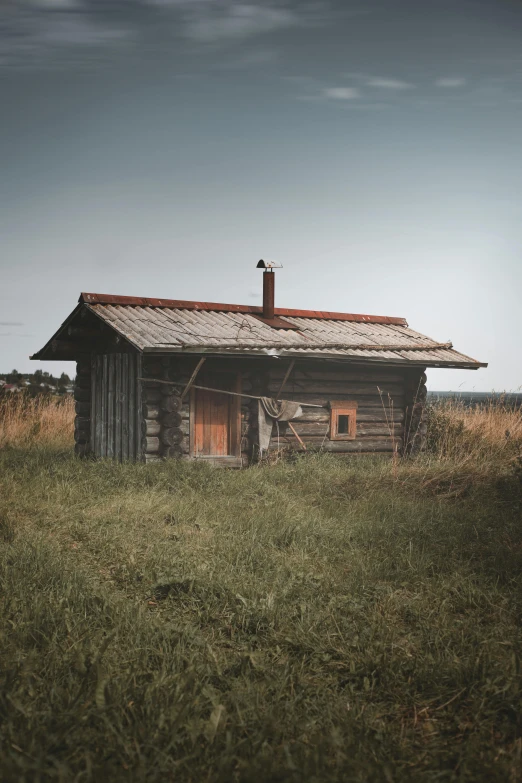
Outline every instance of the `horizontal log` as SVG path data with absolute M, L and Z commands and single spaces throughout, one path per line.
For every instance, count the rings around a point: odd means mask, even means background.
M 142 383 L 142 401 L 149 404 L 152 403 L 160 403 L 162 399 L 161 391 L 157 388 L 153 387 L 149 387 Z
M 155 436 L 145 436 L 142 441 L 143 452 L 146 454 L 158 453 L 161 445 L 159 437 Z
M 176 374 L 172 379 L 164 380 L 160 378 L 150 378 L 161 386 L 163 394 L 182 393 L 185 389 L 192 375 L 182 375 Z M 204 382 L 199 374 L 193 382 L 196 387 L 200 385 L 206 386 L 217 392 L 221 390 L 227 391 L 227 384 L 222 379 L 214 380 L 214 378 L 209 378 Z M 242 379 L 242 390 L 246 393 L 250 393 L 253 384 L 247 379 Z
M 183 455 L 183 451 L 180 445 L 173 445 L 171 446 L 163 445 L 160 452 L 162 457 L 167 459 L 172 458 L 179 458 Z
M 329 438 L 330 429 L 329 422 L 319 422 L 303 423 L 300 419 L 296 419 L 291 423 L 298 435 L 305 439 L 310 436 L 325 437 Z M 385 422 L 379 423 L 362 423 L 358 421 L 356 427 L 356 437 L 361 437 L 370 435 L 379 436 L 390 436 L 390 428 Z M 403 425 L 400 423 L 390 423 L 392 431 L 395 435 L 402 433 Z M 286 429 L 282 423 L 279 430 L 286 436 L 291 437 L 291 431 Z
M 392 402 L 394 408 L 404 408 L 405 400 L 404 395 L 392 395 L 390 398 L 384 394 L 382 400 L 379 395 L 371 396 L 353 396 L 345 394 L 334 394 L 322 395 L 303 392 L 293 393 L 287 393 L 285 389 L 283 399 L 298 401 L 304 403 L 310 403 L 316 405 L 321 405 L 328 409 L 330 401 L 343 400 L 353 400 L 357 402 L 359 407 L 366 409 L 389 409 Z
M 394 383 L 404 383 L 406 379 L 405 373 L 395 372 L 387 372 L 383 370 L 367 371 L 358 371 L 346 369 L 326 370 L 315 368 L 308 371 L 298 371 L 294 369 L 286 385 L 290 385 L 294 382 L 299 383 L 310 381 L 339 381 L 353 383 L 371 382 L 379 384 Z M 281 383 L 284 377 L 284 372 L 279 368 L 270 370 L 270 380 Z
M 415 388 L 421 385 L 425 385 L 427 381 L 427 377 L 426 373 L 419 370 L 419 372 L 410 372 L 406 374 L 406 383 L 409 388 Z
M 91 373 L 91 365 L 90 361 L 81 360 L 76 363 L 76 377 L 85 375 L 90 377 Z
M 90 417 L 78 416 L 78 414 L 75 418 L 74 424 L 75 430 L 83 430 L 90 431 L 91 420 Z
M 90 431 L 82 430 L 74 430 L 74 437 L 75 443 L 88 443 L 90 440 Z
M 325 441 L 322 446 L 319 440 L 316 444 L 307 440 L 306 445 L 310 447 L 315 446 L 326 452 L 364 453 L 379 452 L 392 452 L 396 449 L 400 450 L 402 447 L 402 439 L 398 438 L 394 443 L 389 439 L 382 438 L 378 439 L 368 439 L 349 441 Z M 280 439 L 279 447 L 287 447 L 296 448 L 302 451 L 300 444 L 294 439 Z M 271 451 L 278 449 L 277 439 L 272 439 L 269 447 Z
M 161 430 L 161 425 L 159 420 L 150 420 L 144 419 L 141 424 L 142 434 L 150 436 L 155 436 L 160 434 Z
M 382 435 L 376 435 L 376 434 L 367 436 L 358 433 L 354 441 L 361 442 L 369 440 L 379 440 L 386 441 L 391 439 L 394 437 L 402 437 L 402 435 L 391 435 L 388 431 Z M 329 433 L 325 439 L 324 433 L 320 433 L 318 434 L 303 434 L 302 439 L 308 443 L 320 444 L 323 441 L 330 441 Z M 296 439 L 291 430 L 284 432 L 280 431 L 279 440 L 286 440 L 293 443 Z M 277 440 L 277 434 L 274 428 L 272 436 L 272 440 Z
M 306 381 L 300 384 L 294 383 L 288 383 L 281 394 L 285 395 L 289 393 L 296 395 L 300 393 L 330 395 L 328 394 L 345 395 L 348 397 L 371 396 L 379 395 L 379 389 L 382 394 L 400 395 L 404 394 L 404 387 L 402 384 L 380 383 L 373 384 L 369 383 L 359 384 L 351 382 L 335 381 Z M 269 394 L 276 394 L 279 389 L 278 383 L 270 382 L 268 388 Z
M 142 408 L 142 414 L 143 418 L 148 419 L 159 419 L 161 414 L 161 410 L 158 404 L 151 403 L 151 404 L 147 403 L 143 403 Z
M 75 388 L 90 389 L 91 387 L 91 379 L 90 375 L 83 375 L 75 377 Z
M 90 401 L 75 401 L 75 409 L 76 415 L 87 417 L 90 417 L 91 410 L 91 406 Z
M 356 417 L 358 422 L 386 422 L 387 417 L 389 421 L 400 422 L 404 420 L 404 410 L 399 408 L 394 408 L 393 411 L 385 410 L 380 406 L 373 408 L 362 407 L 358 406 Z M 319 410 L 311 408 L 303 408 L 303 415 L 294 421 L 297 422 L 328 422 L 330 418 L 329 410 Z
M 162 425 L 167 428 L 172 427 L 179 427 L 182 421 L 182 417 L 179 412 L 173 411 L 171 412 L 166 412 L 162 415 L 161 420 Z
M 164 445 L 171 446 L 178 445 L 183 439 L 183 434 L 179 428 L 163 428 L 161 434 L 161 441 Z
M 176 412 L 180 410 L 182 402 L 180 397 L 176 395 L 171 395 L 166 396 L 162 396 L 161 401 L 161 407 L 163 411 L 167 413 Z
M 82 388 L 76 386 L 74 390 L 74 397 L 75 401 L 88 402 L 91 398 L 91 392 L 90 388 Z
M 142 365 L 142 372 L 144 376 L 151 377 L 155 377 L 162 378 L 163 369 L 161 363 L 151 363 L 144 361 Z

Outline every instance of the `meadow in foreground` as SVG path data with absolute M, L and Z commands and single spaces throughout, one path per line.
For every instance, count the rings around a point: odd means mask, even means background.
M 321 454 L 235 472 L 182 463 L 127 465 L 76 460 L 71 454 L 68 430 L 50 440 L 35 423 L 22 444 L 4 436 L 0 463 L 0 780 L 14 781 L 519 781 L 522 767 L 521 669 L 522 603 L 522 508 L 517 411 L 490 432 L 466 419 L 466 412 L 432 411 L 429 454 L 411 461 L 358 457 L 345 461 Z

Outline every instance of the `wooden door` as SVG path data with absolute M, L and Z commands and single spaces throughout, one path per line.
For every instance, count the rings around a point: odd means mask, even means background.
M 192 455 L 196 457 L 224 457 L 240 455 L 239 425 L 238 418 L 240 414 L 240 398 L 227 394 L 221 394 L 217 391 L 210 391 L 199 389 L 193 389 L 191 401 L 191 406 L 193 410 L 192 421 Z M 224 389 L 232 391 L 239 391 L 239 379 L 234 376 L 214 376 L 205 376 L 199 383 L 214 389 Z

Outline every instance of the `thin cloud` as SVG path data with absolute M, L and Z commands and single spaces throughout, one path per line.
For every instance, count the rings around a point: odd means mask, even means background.
M 79 9 L 81 6 L 80 0 L 30 0 L 25 4 L 37 8 L 52 10 L 62 10 Z
M 373 78 L 367 81 L 367 85 L 372 87 L 391 90 L 406 90 L 413 89 L 415 85 L 401 80 L 390 78 Z
M 311 3 L 300 5 L 295 1 L 286 3 L 284 7 L 272 0 L 242 2 L 235 0 L 114 0 L 110 4 L 110 11 L 101 0 L 12 0 L 0 21 L 0 65 L 29 68 L 48 63 L 75 62 L 85 60 L 89 50 L 99 59 L 102 49 L 111 54 L 116 53 L 121 47 L 147 36 L 147 31 L 159 25 L 173 41 L 180 38 L 195 45 L 225 44 L 320 21 L 323 4 Z M 237 67 L 259 64 L 276 59 L 266 52 L 237 62 Z
M 224 7 L 211 5 L 204 8 L 197 18 L 187 22 L 185 28 L 185 36 L 197 42 L 214 42 L 229 39 L 248 37 L 298 25 L 300 20 L 295 13 L 287 9 L 280 9 L 268 6 L 238 3 L 229 5 Z
M 114 17 L 109 21 L 102 15 L 96 13 L 96 6 L 86 0 L 81 4 L 72 0 L 33 0 L 26 2 L 15 2 L 1 20 L 0 27 L 0 66 L 29 68 L 40 67 L 54 61 L 59 63 L 63 60 L 76 62 L 85 56 L 86 52 L 110 47 L 114 50 L 122 44 L 134 37 L 133 28 Z
M 444 88 L 457 88 L 461 87 L 465 85 L 467 80 L 462 77 L 450 77 L 446 78 L 441 78 L 435 81 L 436 86 Z
M 3 321 L 4 322 L 0 322 L 0 327 L 16 326 L 17 327 L 22 326 L 25 324 L 23 322 L 19 322 Z
M 351 87 L 332 87 L 330 88 L 324 88 L 323 95 L 328 98 L 335 100 L 352 100 L 361 97 L 358 89 Z

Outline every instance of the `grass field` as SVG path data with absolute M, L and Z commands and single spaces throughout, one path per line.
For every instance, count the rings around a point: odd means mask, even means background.
M 0 416 L 0 773 L 1 781 L 245 781 L 522 781 L 522 522 L 521 414 L 499 405 L 467 410 L 451 403 L 430 412 L 430 452 L 412 461 L 357 457 L 344 461 L 323 453 L 240 471 L 224 471 L 197 464 L 124 465 L 76 460 L 71 453 L 72 410 L 49 403 L 16 413 L 9 401 Z

